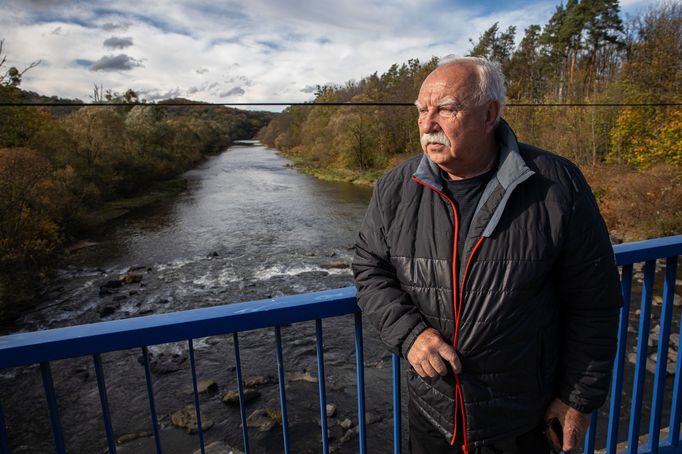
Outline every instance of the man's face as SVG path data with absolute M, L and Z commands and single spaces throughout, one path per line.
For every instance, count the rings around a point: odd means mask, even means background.
M 488 118 L 488 102 L 481 106 L 473 106 L 472 97 L 478 84 L 478 76 L 477 69 L 470 65 L 447 65 L 437 69 L 429 75 L 423 83 L 416 103 L 419 111 L 418 124 L 424 152 L 438 165 L 446 169 L 456 170 L 458 166 L 468 167 L 476 163 L 478 157 L 484 150 L 486 135 L 492 132 Z

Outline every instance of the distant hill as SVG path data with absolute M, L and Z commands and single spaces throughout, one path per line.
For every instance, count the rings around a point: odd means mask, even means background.
M 159 101 L 149 105 L 184 104 L 188 107 L 176 106 L 164 108 L 164 114 L 175 117 L 194 117 L 214 122 L 234 140 L 241 140 L 253 138 L 259 130 L 268 124 L 277 114 L 269 111 L 253 111 L 223 106 L 217 106 L 205 105 L 201 102 L 179 97 Z M 20 103 L 69 104 L 80 104 L 87 101 L 44 95 L 31 91 L 15 89 L 13 95 L 13 101 Z M 81 106 L 57 106 L 55 107 L 46 107 L 47 111 L 57 117 L 65 116 L 79 109 Z M 110 104 L 127 104 L 124 102 L 114 102 Z

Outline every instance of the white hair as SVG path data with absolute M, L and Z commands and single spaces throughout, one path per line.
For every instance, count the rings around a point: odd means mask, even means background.
M 449 55 L 440 59 L 438 67 L 453 65 L 473 65 L 478 69 L 479 79 L 478 89 L 473 93 L 472 98 L 475 106 L 481 105 L 489 101 L 494 100 L 498 102 L 500 107 L 497 119 L 498 122 L 505 104 L 506 98 L 505 77 L 499 65 L 484 58 L 478 57 L 458 57 L 453 55 Z

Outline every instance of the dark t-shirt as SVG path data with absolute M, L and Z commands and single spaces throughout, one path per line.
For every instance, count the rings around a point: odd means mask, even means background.
M 446 195 L 451 198 L 457 208 L 459 227 L 457 243 L 457 252 L 458 278 L 461 278 L 467 258 L 462 258 L 463 250 L 468 231 L 476 208 L 487 184 L 496 172 L 496 165 L 486 173 L 474 177 L 460 180 L 448 180 L 443 174 L 444 187 Z

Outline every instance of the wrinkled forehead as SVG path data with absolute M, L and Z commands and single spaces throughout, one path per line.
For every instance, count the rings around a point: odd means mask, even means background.
M 460 103 L 465 103 L 472 98 L 478 83 L 478 77 L 474 68 L 459 65 L 455 66 L 450 67 L 447 66 L 438 68 L 427 77 L 421 87 L 418 97 L 417 103 L 424 106 L 431 106 L 436 105 L 445 101 L 453 100 Z

